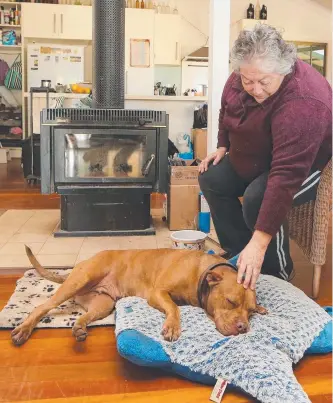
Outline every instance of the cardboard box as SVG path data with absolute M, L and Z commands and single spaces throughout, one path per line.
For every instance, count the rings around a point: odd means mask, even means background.
M 207 129 L 192 129 L 192 134 L 194 153 L 194 157 L 199 159 L 202 160 L 207 157 Z
M 196 226 L 199 209 L 199 194 L 200 190 L 199 185 L 169 185 L 167 199 L 167 222 L 170 230 L 196 229 Z
M 198 166 L 190 166 L 193 161 L 194 160 L 183 160 L 186 162 L 187 166 L 169 166 L 169 183 L 172 185 L 198 185 L 198 176 L 199 172 L 198 170 Z

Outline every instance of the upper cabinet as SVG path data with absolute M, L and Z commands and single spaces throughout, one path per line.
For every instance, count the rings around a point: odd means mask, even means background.
M 78 6 L 29 3 L 22 3 L 22 36 L 29 38 L 61 39 L 84 40 L 92 40 L 92 11 L 91 7 L 85 6 Z M 42 17 L 37 17 L 42 15 Z
M 154 24 L 155 35 L 154 50 L 155 57 L 154 58 L 155 64 L 160 65 L 170 65 L 174 66 L 181 65 L 181 47 L 180 34 L 181 20 L 179 15 L 165 14 L 156 14 Z

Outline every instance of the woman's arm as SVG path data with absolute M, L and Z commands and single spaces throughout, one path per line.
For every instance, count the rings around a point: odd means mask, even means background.
M 256 224 L 255 229 L 268 234 L 274 237 L 285 219 L 292 205 L 293 198 L 308 175 L 324 139 L 331 132 L 332 124 L 332 115 L 330 110 L 319 101 L 306 99 L 297 99 L 288 102 L 274 114 L 271 125 L 273 145 L 272 154 L 272 161 L 266 189 Z

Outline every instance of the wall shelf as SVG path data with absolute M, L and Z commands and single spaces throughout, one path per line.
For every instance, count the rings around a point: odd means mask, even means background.
M 0 45 L 0 49 L 21 49 L 21 45 Z
M 0 24 L 0 27 L 13 28 L 21 28 L 21 25 L 17 25 L 5 24 Z M 1 6 L 1 2 L 0 4 Z

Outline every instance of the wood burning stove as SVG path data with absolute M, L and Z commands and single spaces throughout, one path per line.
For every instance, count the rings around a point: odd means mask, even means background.
M 145 110 L 124 110 L 124 34 L 125 8 L 123 0 L 100 0 L 94 2 L 93 9 L 93 97 L 94 109 L 46 109 L 41 112 L 41 183 L 42 193 L 57 192 L 61 197 L 61 225 L 55 236 L 132 235 L 136 234 L 147 235 L 155 233 L 150 217 L 150 192 L 166 192 L 167 174 L 168 116 L 165 112 Z
M 61 228 L 55 235 L 85 235 L 153 234 L 154 230 L 150 221 L 150 192 L 166 192 L 167 176 L 168 117 L 164 112 L 148 111 L 88 109 L 84 110 L 68 109 L 49 109 L 43 111 L 41 117 L 42 193 L 57 192 L 61 197 Z

